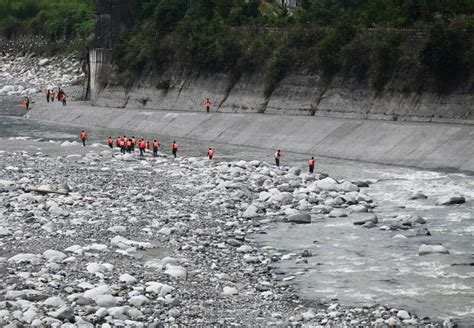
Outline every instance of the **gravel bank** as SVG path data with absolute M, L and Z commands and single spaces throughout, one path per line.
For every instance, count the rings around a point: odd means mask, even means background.
M 160 323 L 189 325 L 208 324 L 231 326 L 294 326 L 304 324 L 314 326 L 376 326 L 417 325 L 436 326 L 427 319 L 420 319 L 405 311 L 377 305 L 364 308 L 351 308 L 338 304 L 307 304 L 294 294 L 290 276 L 274 268 L 273 264 L 289 256 L 300 262 L 313 255 L 304 251 L 300 254 L 279 254 L 268 248 L 263 249 L 247 240 L 250 235 L 262 233 L 275 221 L 284 221 L 290 224 L 310 224 L 311 220 L 331 218 L 321 209 L 333 206 L 336 212 L 341 204 L 323 205 L 328 198 L 338 198 L 371 212 L 373 206 L 358 186 L 348 181 L 337 181 L 318 175 L 310 176 L 295 168 L 276 168 L 260 161 L 218 162 L 200 158 L 169 159 L 164 155 L 140 160 L 136 154 L 124 156 L 103 147 L 87 148 L 72 146 L 62 148 L 63 156 L 50 156 L 45 153 L 0 151 L 0 283 L 0 325 L 70 327 L 158 327 Z M 32 187 L 59 193 L 40 193 L 23 191 Z M 49 145 L 52 154 L 55 146 Z

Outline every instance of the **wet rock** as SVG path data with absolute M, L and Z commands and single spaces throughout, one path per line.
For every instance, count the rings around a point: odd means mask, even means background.
M 421 255 L 438 254 L 449 254 L 449 251 L 442 245 L 428 245 L 424 244 L 419 247 L 418 253 L 421 257 Z
M 64 306 L 59 309 L 53 312 L 51 312 L 48 314 L 55 318 L 64 321 L 71 321 L 71 323 L 74 319 L 75 318 L 73 309 L 67 306 Z
M 423 227 L 421 228 L 417 228 L 415 232 L 416 236 L 430 236 L 431 234 L 429 230 L 427 228 Z
M 438 200 L 436 204 L 439 205 L 448 205 L 461 204 L 465 203 L 465 198 L 462 196 L 446 196 L 448 197 L 441 198 Z
M 377 223 L 378 223 L 378 219 L 376 215 L 374 214 L 367 214 L 363 215 L 352 215 L 350 216 L 356 219 L 353 222 L 354 225 L 363 225 L 368 222 Z
M 415 193 L 414 195 L 410 196 L 409 200 L 425 199 L 429 198 L 426 195 L 420 192 Z
M 288 222 L 291 222 L 299 224 L 307 224 L 311 223 L 311 216 L 308 214 L 295 214 L 297 215 L 292 215 L 288 217 Z
M 403 320 L 408 319 L 412 318 L 411 317 L 408 313 L 408 312 L 404 310 L 400 310 L 399 312 L 398 310 L 397 317 Z
M 347 212 L 341 209 L 335 209 L 331 211 L 328 216 L 332 218 L 341 217 L 347 217 Z
M 223 293 L 221 294 L 226 295 L 237 295 L 238 293 L 238 292 L 237 288 L 233 287 L 225 286 L 223 289 Z

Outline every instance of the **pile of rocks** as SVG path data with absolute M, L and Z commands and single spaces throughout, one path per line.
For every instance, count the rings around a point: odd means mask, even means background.
M 85 77 L 85 73 L 82 70 L 81 63 L 77 56 L 73 54 L 67 55 L 62 55 L 51 58 L 43 58 L 39 57 L 33 53 L 30 53 L 20 56 L 6 52 L 0 56 L 0 96 L 29 96 L 42 95 L 46 89 L 51 89 L 59 87 L 67 89 L 73 85 L 81 85 Z
M 429 319 L 420 319 L 405 311 L 382 306 L 351 308 L 336 304 L 309 304 L 298 298 L 291 284 L 294 277 L 275 269 L 274 262 L 281 259 L 267 248 L 261 248 L 247 240 L 251 234 L 262 233 L 275 220 L 306 224 L 312 221 L 343 217 L 350 213 L 369 215 L 375 205 L 371 198 L 356 184 L 316 175 L 308 175 L 295 168 L 276 168 L 260 161 L 216 162 L 194 158 L 170 160 L 165 156 L 140 160 L 134 155 L 123 155 L 96 148 L 84 156 L 77 154 L 53 158 L 41 153 L 0 153 L 0 286 L 0 325 L 71 327 L 156 327 L 161 324 L 262 326 L 267 325 L 295 326 L 303 323 L 315 326 L 383 326 L 431 324 Z M 24 192 L 35 185 L 43 192 Z M 303 252 L 301 259 L 312 255 Z

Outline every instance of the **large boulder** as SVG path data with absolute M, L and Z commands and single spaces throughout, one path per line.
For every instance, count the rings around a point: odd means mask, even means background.
M 460 204 L 465 203 L 465 198 L 462 196 L 458 196 L 447 196 L 439 199 L 437 203 L 435 204 L 440 205 L 447 205 Z
M 292 215 L 288 217 L 288 221 L 291 222 L 298 224 L 307 224 L 311 223 L 311 216 L 308 214 L 295 214 L 297 215 Z
M 374 214 L 360 214 L 358 215 L 351 215 L 351 218 L 354 218 L 353 224 L 356 225 L 363 225 L 368 222 L 377 223 L 378 223 L 378 219 L 376 215 Z
M 319 189 L 333 191 L 338 191 L 339 187 L 337 181 L 331 178 L 328 177 L 321 180 L 317 181 L 316 182 L 315 184 Z

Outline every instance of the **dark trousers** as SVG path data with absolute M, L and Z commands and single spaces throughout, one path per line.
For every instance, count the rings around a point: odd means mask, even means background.
M 121 153 L 124 154 L 125 154 L 125 147 L 121 147 L 120 150 L 121 148 Z
M 113 144 L 109 144 L 109 147 L 112 148 L 113 148 Z
M 157 155 L 158 149 L 153 149 L 153 156 L 156 157 L 157 157 Z
M 140 152 L 140 156 L 143 157 L 144 157 L 144 150 L 145 152 L 144 148 L 139 148 Z
M 86 143 L 86 139 L 84 138 L 82 138 L 82 142 L 84 147 L 86 146 L 85 141 Z
M 209 157 L 209 160 L 212 160 L 213 156 L 212 155 L 207 157 Z
M 276 166 L 280 166 L 280 159 L 279 158 L 275 158 L 275 160 Z
M 206 106 L 206 110 L 208 114 L 210 110 L 210 109 L 211 108 Z
M 309 166 L 309 173 L 313 173 L 314 171 L 314 166 Z
M 174 149 L 173 148 L 172 153 L 176 159 L 177 156 L 177 151 L 178 150 Z
M 50 102 L 49 98 L 49 94 L 47 97 L 46 95 L 46 99 L 48 103 Z

